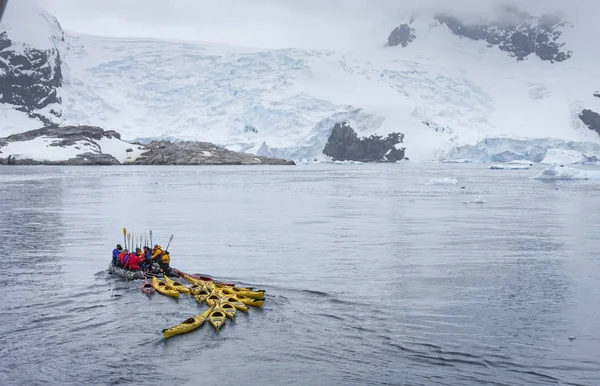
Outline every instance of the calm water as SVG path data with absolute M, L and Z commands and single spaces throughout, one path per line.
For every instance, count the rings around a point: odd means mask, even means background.
M 335 165 L 279 167 L 0 167 L 0 224 L 3 297 L 0 316 L 0 385 L 202 384 L 366 385 L 371 384 L 441 385 L 596 385 L 600 384 L 600 181 L 562 181 L 550 183 L 529 179 L 543 168 L 521 171 L 490 171 L 483 165 Z M 176 235 L 171 247 L 173 266 L 265 289 L 268 295 L 263 309 L 240 315 L 217 334 L 208 323 L 195 332 L 165 340 L 160 331 L 206 309 L 184 295 L 179 301 L 156 294 L 150 299 L 140 291 L 141 281 L 127 282 L 106 273 L 112 247 L 122 240 L 123 226 L 139 234 L 152 228 L 155 240 L 164 246 L 172 232 Z M 455 177 L 460 185 L 426 185 L 432 178 Z

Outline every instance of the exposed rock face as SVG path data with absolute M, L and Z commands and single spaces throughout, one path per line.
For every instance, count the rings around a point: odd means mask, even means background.
M 587 125 L 590 130 L 594 130 L 595 131 L 600 135 L 600 114 L 588 109 L 584 109 L 579 116 L 582 121 Z
M 446 26 L 456 35 L 475 40 L 485 40 L 489 46 L 497 46 L 503 51 L 507 52 L 521 62 L 529 55 L 534 54 L 544 61 L 559 62 L 569 59 L 573 52 L 563 50 L 564 43 L 559 43 L 562 33 L 561 28 L 567 24 L 550 15 L 546 15 L 536 18 L 512 8 L 506 8 L 507 18 L 513 21 L 507 22 L 492 22 L 484 24 L 470 25 L 464 24 L 455 17 L 444 15 L 437 15 L 435 19 Z
M 295 165 L 293 161 L 276 158 L 255 156 L 251 154 L 231 151 L 210 143 L 200 142 L 184 142 L 154 141 L 147 145 L 131 144 L 120 140 L 121 136 L 118 132 L 91 126 L 68 126 L 66 127 L 47 127 L 9 136 L 4 138 L 0 138 L 0 164 L 13 165 L 32 165 L 36 164 L 53 165 L 118 165 L 122 163 L 112 154 L 103 153 L 102 148 L 97 141 L 114 138 L 121 148 L 121 152 L 132 154 L 136 149 L 138 155 L 143 151 L 139 157 L 132 156 L 132 160 L 128 161 L 124 158 L 124 164 L 151 165 L 254 165 L 258 164 L 281 165 Z M 40 137 L 49 141 L 44 152 L 52 151 L 52 147 L 71 148 L 82 152 L 71 158 L 57 161 L 39 160 L 29 158 L 15 154 L 9 154 L 3 151 L 10 143 L 31 141 Z
M 12 41 L 6 32 L 0 32 L 0 102 L 12 105 L 18 110 L 26 113 L 32 118 L 40 120 L 45 126 L 52 126 L 57 124 L 62 114 L 60 106 L 61 100 L 58 91 L 62 84 L 63 79 L 61 66 L 62 62 L 58 48 L 41 49 L 32 47 L 25 43 Z M 58 22 L 54 19 L 56 34 L 55 39 L 64 41 L 63 32 Z
M 105 130 L 101 128 L 92 126 L 66 126 L 64 127 L 44 127 L 42 128 L 8 136 L 3 139 L 9 142 L 28 141 L 41 136 L 50 136 L 64 140 L 58 144 L 54 144 L 50 146 L 68 146 L 72 145 L 77 141 L 90 139 L 95 140 L 101 140 L 103 137 L 110 138 L 114 137 L 120 140 L 121 136 L 118 132 L 111 130 Z
M 400 46 L 405 47 L 414 41 L 416 37 L 415 30 L 407 24 L 402 24 L 395 28 L 390 34 L 388 38 L 388 46 L 395 46 L 402 45 Z
M 84 153 L 82 154 L 78 154 L 75 158 L 71 158 L 67 160 L 57 161 L 40 161 L 29 159 L 16 159 L 10 155 L 6 158 L 0 158 L 0 165 L 102 165 L 106 166 L 111 165 L 120 165 L 119 161 L 109 154 Z
M 600 98 L 600 92 L 596 92 L 592 95 L 595 97 Z
M 294 165 L 295 162 L 277 158 L 262 157 L 251 154 L 231 151 L 206 142 L 195 142 L 189 141 L 172 143 L 168 141 L 154 141 L 145 146 L 147 150 L 141 157 L 131 163 L 133 164 L 154 165 L 256 165 L 260 164 L 281 165 Z
M 336 123 L 322 153 L 338 161 L 383 162 L 394 162 L 404 159 L 404 148 L 396 145 L 403 143 L 403 133 L 391 133 L 385 138 L 375 135 L 365 138 L 359 139 L 355 131 L 347 122 Z

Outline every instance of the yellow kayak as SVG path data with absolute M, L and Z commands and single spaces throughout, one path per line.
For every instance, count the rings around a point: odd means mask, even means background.
M 225 312 L 226 316 L 230 318 L 232 320 L 234 320 L 236 312 L 236 308 L 230 303 L 226 303 L 228 302 L 224 303 L 221 303 L 219 306 L 220 309 Z
M 253 291 L 253 289 L 249 287 L 237 287 L 225 284 L 218 283 L 214 283 L 217 288 L 225 288 L 229 289 L 234 288 L 238 290 L 251 291 Z
M 210 313 L 208 318 L 210 322 L 216 330 L 218 332 L 221 327 L 225 324 L 226 318 L 225 314 L 222 310 L 216 309 Z
M 250 291 L 243 289 L 238 289 L 234 287 L 231 288 L 235 295 L 242 295 L 249 298 L 258 299 L 264 299 L 265 290 Z
M 184 274 L 183 276 L 186 280 L 192 284 L 197 284 L 205 286 L 206 281 L 198 279 L 196 279 L 188 275 Z
M 215 294 L 210 294 L 206 299 L 206 301 L 209 306 L 213 306 L 219 303 L 220 299 L 220 297 L 219 296 Z
M 173 288 L 177 290 L 182 293 L 186 293 L 190 295 L 191 291 L 189 288 L 182 284 L 178 282 L 171 279 L 165 275 L 164 277 L 166 282 L 168 286 Z
M 264 302 L 264 298 L 262 299 L 255 299 L 247 297 L 243 295 L 238 295 L 236 296 L 239 300 L 239 301 L 243 303 L 248 306 L 261 307 L 263 306 Z
M 195 299 L 201 304 L 205 301 L 210 294 L 207 290 L 203 289 L 195 295 Z
M 230 287 L 222 287 L 220 288 L 216 288 L 215 291 L 224 296 L 236 296 L 237 294 L 243 292 L 234 290 L 234 288 Z
M 247 306 L 243 303 L 236 297 L 230 296 L 232 297 L 229 297 L 223 298 L 222 302 L 230 303 L 231 304 L 238 310 L 248 313 L 249 311 Z
M 179 291 L 176 290 L 169 287 L 163 282 L 155 277 L 153 277 L 153 281 L 152 284 L 155 289 L 160 293 L 166 296 L 169 296 L 178 298 L 180 295 Z
M 204 286 L 199 284 L 193 284 L 189 287 L 188 287 L 190 290 L 192 295 L 197 295 L 200 291 L 204 289 Z
M 203 313 L 188 319 L 177 325 L 168 329 L 163 329 L 162 331 L 165 338 L 177 335 L 186 333 L 198 328 L 202 325 L 213 310 L 213 308 L 210 308 Z

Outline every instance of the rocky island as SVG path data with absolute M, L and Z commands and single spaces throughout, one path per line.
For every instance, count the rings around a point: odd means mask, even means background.
M 232 151 L 210 143 L 190 141 L 180 142 L 154 141 L 147 144 L 131 143 L 122 140 L 118 132 L 91 126 L 68 126 L 64 127 L 46 127 L 0 138 L 0 164 L 9 165 L 295 165 L 293 161 L 277 158 L 257 156 L 252 154 Z
M 359 139 L 354 129 L 350 126 L 348 122 L 336 123 L 323 151 L 324 154 L 331 157 L 336 161 L 382 162 L 394 162 L 402 160 L 404 157 L 405 147 L 398 146 L 403 142 L 404 135 L 401 133 L 391 133 L 385 138 L 375 135 L 368 137 Z

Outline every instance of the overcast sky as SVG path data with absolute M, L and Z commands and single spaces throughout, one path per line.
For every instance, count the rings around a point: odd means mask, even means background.
M 572 20 L 599 14 L 591 11 L 592 7 L 597 10 L 600 0 L 436 0 L 101 0 L 37 0 L 48 10 L 56 15 L 65 29 L 97 35 L 184 39 L 275 48 L 285 47 L 324 48 L 330 46 L 347 47 L 372 41 L 374 36 L 381 36 L 379 40 L 385 41 L 390 30 L 412 14 L 434 10 L 450 10 L 454 13 L 475 20 L 480 16 L 489 17 L 499 4 L 517 4 L 531 12 L 560 11 Z

